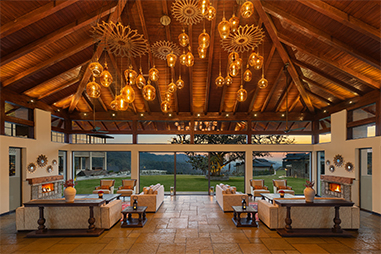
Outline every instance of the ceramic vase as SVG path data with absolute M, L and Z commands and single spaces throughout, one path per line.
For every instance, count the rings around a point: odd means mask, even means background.
M 65 201 L 69 203 L 73 203 L 75 198 L 76 193 L 76 189 L 73 187 L 66 187 L 64 191 Z
M 315 193 L 314 189 L 310 187 L 306 187 L 304 190 L 304 194 L 306 202 L 314 202 Z

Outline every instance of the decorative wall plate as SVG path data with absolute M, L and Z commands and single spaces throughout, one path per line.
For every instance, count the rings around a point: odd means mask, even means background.
M 335 170 L 334 164 L 333 166 L 332 164 L 329 168 L 330 172 L 334 172 Z
M 330 164 L 330 160 L 327 160 L 326 163 L 327 166 L 331 165 Z
M 354 165 L 350 162 L 347 162 L 345 165 L 345 169 L 349 172 L 350 172 L 354 169 Z
M 47 170 L 48 173 L 50 173 L 54 170 L 53 169 L 52 165 L 49 165 L 46 170 Z
M 108 51 L 116 56 L 127 57 L 140 57 L 148 53 L 148 41 L 140 34 L 138 34 L 137 30 L 133 30 L 128 26 L 124 26 L 120 23 L 115 24 L 111 21 L 107 23 L 103 21 L 102 24 L 98 23 L 97 25 L 92 27 L 92 37 L 98 40 L 102 40 L 102 42 Z
M 40 167 L 45 167 L 47 164 L 48 160 L 46 155 L 41 154 L 41 156 L 40 154 L 37 158 L 37 165 Z
M 173 17 L 179 22 L 185 25 L 194 25 L 200 22 L 203 18 L 203 16 L 200 11 L 197 5 L 198 0 L 176 0 L 173 4 L 171 8 Z
M 53 165 L 57 165 L 57 160 L 54 159 L 52 162 Z
M 30 173 L 34 173 L 37 168 L 35 164 L 34 163 L 30 163 L 27 167 L 28 172 Z
M 344 160 L 342 156 L 342 155 L 337 154 L 334 158 L 334 166 L 335 164 L 338 168 L 339 167 L 343 166 Z
M 180 54 L 180 48 L 174 43 L 170 41 L 158 41 L 151 45 L 152 54 L 156 57 L 163 60 L 166 60 L 167 55 L 171 53 L 172 52 L 177 56 L 181 55 Z
M 235 51 L 241 53 L 249 51 L 261 44 L 265 35 L 263 29 L 253 25 L 250 26 L 246 25 L 244 26 L 239 26 L 236 32 L 231 34 L 225 39 L 221 41 L 222 48 L 226 51 L 231 52 Z

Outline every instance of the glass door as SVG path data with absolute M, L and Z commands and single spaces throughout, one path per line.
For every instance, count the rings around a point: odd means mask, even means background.
M 359 150 L 360 160 L 359 158 L 360 166 L 360 171 L 359 169 L 360 177 L 360 207 L 363 209 L 367 210 L 372 211 L 372 149 L 365 148 L 367 149 L 361 149 Z
M 316 186 L 316 190 L 318 195 L 321 196 L 322 186 L 322 185 L 321 181 L 320 176 L 325 174 L 325 152 L 323 151 L 318 151 L 317 154 L 317 171 Z
M 17 207 L 21 206 L 22 201 L 21 196 L 22 191 L 21 188 L 21 149 L 19 148 L 9 148 L 9 211 L 15 210 Z

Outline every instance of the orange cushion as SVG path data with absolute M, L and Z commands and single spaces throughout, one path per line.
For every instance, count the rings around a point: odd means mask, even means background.
M 257 189 L 262 189 L 267 190 L 268 188 L 264 186 L 254 186 L 255 191 Z
M 287 186 L 278 186 L 278 189 L 288 189 Z
M 122 186 L 121 189 L 133 189 L 133 186 Z
M 111 187 L 107 185 L 103 185 L 99 188 L 102 189 L 109 189 Z

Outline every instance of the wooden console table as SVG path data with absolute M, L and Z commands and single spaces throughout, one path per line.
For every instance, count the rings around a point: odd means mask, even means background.
M 277 232 L 282 236 L 339 236 L 350 237 L 351 234 L 341 229 L 340 225 L 341 221 L 339 215 L 339 208 L 342 206 L 353 206 L 355 203 L 340 199 L 315 199 L 314 202 L 307 202 L 303 199 L 292 199 L 290 200 L 274 199 L 274 202 L 280 206 L 285 206 L 287 210 L 285 222 L 286 224 L 284 229 L 277 229 Z M 291 225 L 292 224 L 291 215 L 291 207 L 335 207 L 335 216 L 333 220 L 334 224 L 333 229 L 293 229 Z
M 36 199 L 23 204 L 26 207 L 39 207 L 39 218 L 37 222 L 38 224 L 38 229 L 27 234 L 27 237 L 51 237 L 74 236 L 98 236 L 103 233 L 104 229 L 95 228 L 95 223 L 94 212 L 93 210 L 94 206 L 100 206 L 107 201 L 103 199 L 75 199 L 73 203 L 68 203 L 63 199 L 52 199 L 40 200 Z M 48 229 L 45 227 L 44 208 L 47 207 L 68 207 L 71 206 L 89 206 L 89 217 L 88 221 L 89 225 L 88 229 Z

